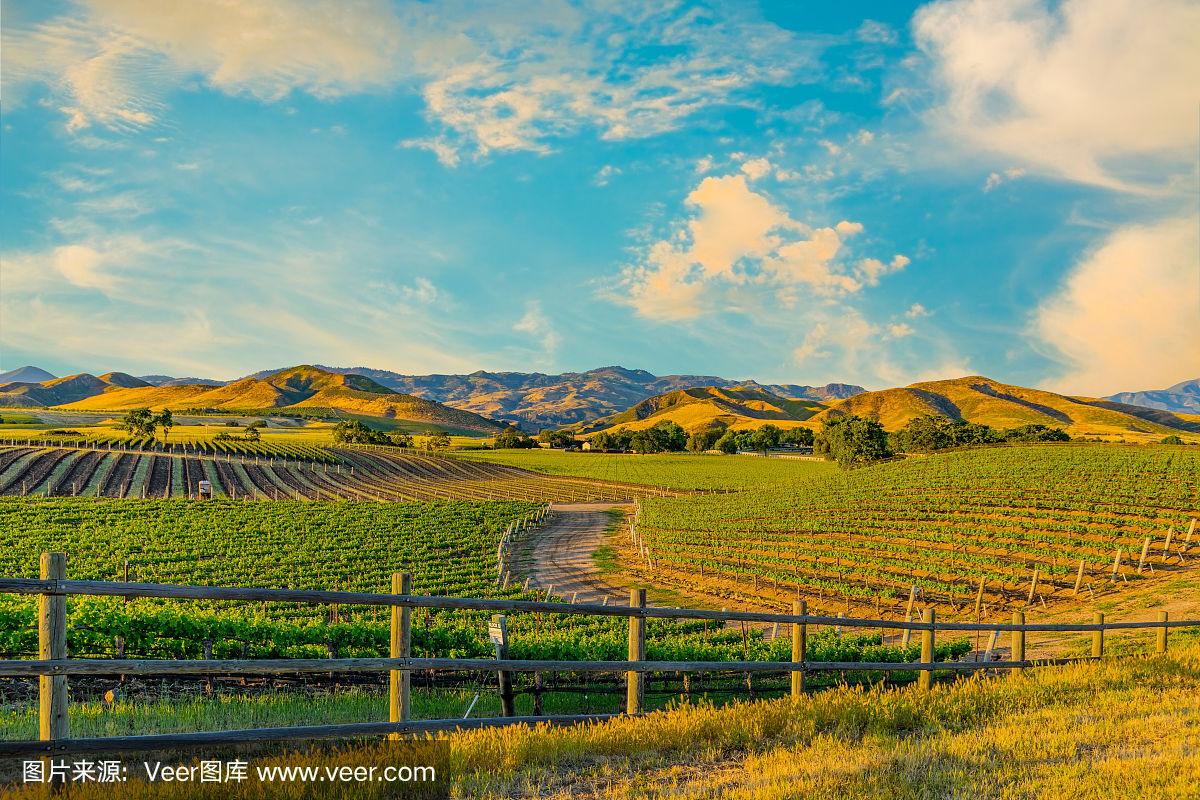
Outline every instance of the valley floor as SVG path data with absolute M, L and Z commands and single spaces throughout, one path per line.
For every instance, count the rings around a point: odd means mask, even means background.
M 689 706 L 636 718 L 565 729 L 518 728 L 457 733 L 448 737 L 453 796 L 463 798 L 737 798 L 744 800 L 819 798 L 1195 798 L 1200 784 L 1200 645 L 1177 646 L 1169 656 L 1115 660 L 1027 671 L 995 679 L 968 679 L 921 693 L 912 688 L 866 691 L 845 687 L 804 697 L 797 705 L 783 699 L 723 707 Z M 121 787 L 122 798 L 210 797 L 393 797 L 385 784 L 363 784 L 331 790 L 328 786 L 182 785 L 128 783 Z M 388 764 L 391 753 L 386 745 L 374 744 L 307 757 L 279 756 L 261 763 Z M 71 791 L 75 798 L 115 797 L 105 786 Z M 36 789 L 17 796 L 38 797 L 45 793 Z

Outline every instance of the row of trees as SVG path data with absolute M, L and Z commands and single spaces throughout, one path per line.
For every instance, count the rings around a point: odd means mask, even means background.
M 334 425 L 333 442 L 341 444 L 365 444 L 388 445 L 405 448 L 415 447 L 417 443 L 412 434 L 399 430 L 387 432 L 374 430 L 359 420 L 344 420 Z M 443 431 L 432 431 L 419 442 L 422 448 L 429 450 L 440 450 L 450 448 L 451 440 L 449 434 Z
M 749 450 L 764 452 L 784 446 L 812 447 L 814 442 L 814 432 L 806 428 L 793 428 L 783 429 L 769 423 L 759 428 L 734 431 L 717 428 L 712 428 L 693 433 L 688 439 L 687 449 L 696 453 L 701 453 L 711 450 L 716 450 L 728 454 Z
M 1035 424 L 1001 430 L 982 424 L 959 422 L 937 415 L 926 415 L 912 420 L 903 428 L 889 434 L 880 423 L 855 416 L 845 416 L 827 421 L 815 440 L 814 452 L 844 467 L 884 459 L 903 452 L 929 452 L 963 446 L 1012 442 L 1049 442 L 1070 441 L 1070 436 L 1061 429 Z
M 888 434 L 888 445 L 897 452 L 929 452 L 956 447 L 1011 442 L 1044 442 L 1069 441 L 1070 437 L 1064 430 L 1039 424 L 1032 424 L 1010 429 L 998 429 L 982 424 L 954 421 L 944 416 L 927 415 L 913 419 L 903 428 Z

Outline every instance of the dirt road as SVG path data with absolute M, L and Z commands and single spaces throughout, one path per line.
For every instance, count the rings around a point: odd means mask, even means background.
M 577 602 L 602 603 L 607 595 L 609 603 L 628 602 L 628 588 L 618 581 L 607 578 L 597 567 L 593 554 L 607 543 L 607 533 L 613 523 L 612 510 L 625 510 L 626 506 L 614 504 L 554 505 L 549 522 L 535 531 L 526 542 L 518 557 L 516 571 L 519 579 L 530 578 L 529 587 L 545 590 L 553 587 L 553 596 L 569 599 L 575 594 Z

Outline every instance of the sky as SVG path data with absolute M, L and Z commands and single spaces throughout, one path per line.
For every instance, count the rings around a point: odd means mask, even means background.
M 614 364 L 665 374 L 687 373 L 808 384 L 842 381 L 877 388 L 974 374 L 1083 395 L 1158 388 L 1200 375 L 1200 119 L 1200 5 L 1190 0 L 937 0 L 927 3 L 455 2 L 261 0 L 2 2 L 0 69 L 0 369 L 34 363 L 57 374 L 106 370 L 222 378 L 300 363 L 374 367 L 402 372 L 573 371 Z

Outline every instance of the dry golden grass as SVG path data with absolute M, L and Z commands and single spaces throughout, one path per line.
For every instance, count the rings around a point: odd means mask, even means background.
M 464 798 L 731 798 L 742 800 L 783 800 L 787 798 L 912 798 L 1196 798 L 1200 784 L 1200 646 L 1189 645 L 1165 657 L 1089 663 L 937 686 L 931 691 L 842 688 L 791 701 L 767 701 L 722 707 L 690 706 L 637 718 L 563 729 L 524 727 L 456 733 L 447 737 L 454 796 Z M 328 786 L 166 785 L 125 784 L 122 798 L 172 797 L 388 797 L 386 785 L 358 785 L 331 791 Z M 388 746 L 372 745 L 316 755 L 316 763 L 389 764 Z M 79 798 L 113 797 L 99 786 L 70 794 Z M 313 762 L 314 756 L 291 755 L 262 760 L 278 763 Z M 44 796 L 44 789 L 19 793 L 21 797 Z

